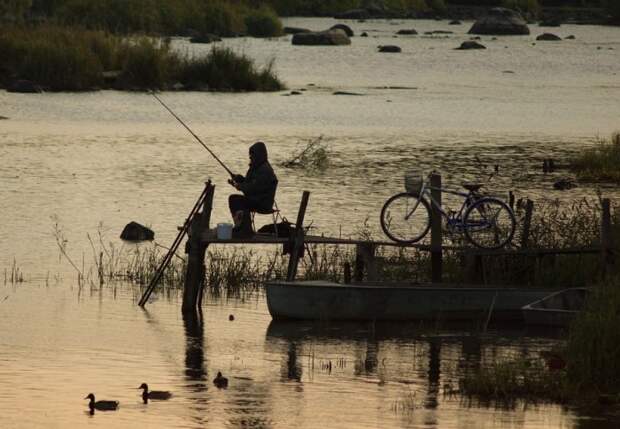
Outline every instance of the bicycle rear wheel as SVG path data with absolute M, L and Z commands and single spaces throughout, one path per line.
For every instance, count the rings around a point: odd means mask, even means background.
M 408 193 L 401 193 L 393 196 L 386 201 L 381 211 L 380 220 L 381 226 L 385 234 L 391 239 L 397 242 L 408 243 L 413 243 L 418 241 L 424 237 L 428 232 L 430 228 L 430 204 L 424 199 Z
M 466 212 L 463 219 L 465 235 L 470 242 L 477 247 L 490 250 L 501 248 L 510 243 L 514 235 L 516 226 L 516 221 L 512 210 L 502 201 L 498 199 L 486 197 L 481 199 L 473 204 Z

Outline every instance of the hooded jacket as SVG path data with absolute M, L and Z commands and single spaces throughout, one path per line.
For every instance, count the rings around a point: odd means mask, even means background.
M 257 142 L 251 146 L 249 150 L 251 162 L 245 177 L 239 184 L 239 188 L 247 199 L 252 209 L 259 211 L 270 211 L 273 207 L 278 181 L 278 180 L 268 160 L 267 148 L 263 142 Z

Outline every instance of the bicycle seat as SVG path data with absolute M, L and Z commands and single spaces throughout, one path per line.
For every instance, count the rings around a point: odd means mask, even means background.
M 483 185 L 483 184 L 467 182 L 466 183 L 462 183 L 462 186 L 467 190 L 471 192 L 475 192 L 479 190 Z

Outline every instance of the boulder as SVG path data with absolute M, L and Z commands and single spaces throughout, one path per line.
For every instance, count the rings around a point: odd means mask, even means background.
M 362 32 L 364 33 L 361 33 L 360 37 L 368 37 L 368 33 L 366 32 Z
M 536 37 L 536 40 L 539 41 L 561 41 L 562 39 L 558 36 L 554 34 L 550 33 L 544 33 Z
M 338 95 L 357 96 L 363 96 L 364 94 L 352 92 L 344 91 L 336 91 L 331 95 Z
M 284 26 L 283 31 L 285 34 L 294 34 L 311 32 L 311 30 L 303 28 L 293 27 L 285 27 Z
M 401 35 L 416 35 L 419 33 L 414 29 L 400 29 L 402 30 L 398 30 L 396 34 Z
M 457 20 L 453 20 L 449 22 L 449 25 L 460 25 L 462 24 L 461 21 Z
M 454 49 L 458 50 L 462 50 L 479 49 L 485 49 L 487 48 L 483 45 L 475 41 L 465 41 L 457 48 Z
M 328 30 L 337 30 L 339 29 L 345 32 L 348 37 L 353 37 L 354 35 L 354 33 L 352 29 L 348 26 L 344 24 L 337 24 L 333 26 Z
M 573 35 L 570 35 L 565 38 L 567 40 L 574 40 L 577 38 Z
M 432 31 L 427 31 L 423 34 L 428 35 L 435 35 L 439 34 L 440 35 L 445 34 L 443 35 L 452 34 L 454 33 L 452 31 L 440 30 L 434 30 Z
M 293 35 L 292 42 L 293 45 L 350 45 L 351 43 L 349 38 L 343 30 L 338 29 L 336 30 L 332 30 L 317 32 L 300 33 Z
M 578 186 L 570 179 L 566 178 L 562 178 L 553 184 L 553 188 L 557 190 L 569 190 L 574 188 Z
M 8 120 L 9 118 L 4 116 L 0 116 L 0 120 Z
M 121 239 L 131 241 L 135 241 L 154 240 L 154 233 L 151 229 L 136 222 L 132 221 L 125 226 L 120 236 Z
M 214 42 L 221 41 L 222 39 L 218 36 L 214 34 L 209 33 L 206 33 L 202 34 L 196 35 L 190 38 L 190 42 L 193 43 L 201 43 L 206 44 Z
M 493 8 L 489 10 L 488 15 L 481 18 L 476 21 L 468 32 L 470 34 L 493 35 L 529 35 L 530 31 L 525 20 L 518 12 L 504 8 Z
M 8 92 L 23 93 L 39 93 L 43 92 L 42 88 L 34 82 L 27 80 L 16 80 L 8 85 L 7 90 Z
M 394 45 L 381 45 L 383 46 L 378 46 L 378 52 L 391 53 L 399 53 L 403 50 L 398 46 Z

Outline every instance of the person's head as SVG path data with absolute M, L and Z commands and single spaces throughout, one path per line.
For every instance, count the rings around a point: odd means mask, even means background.
M 259 141 L 252 145 L 249 149 L 250 165 L 257 166 L 267 161 L 268 159 L 268 155 L 266 146 L 263 142 Z

